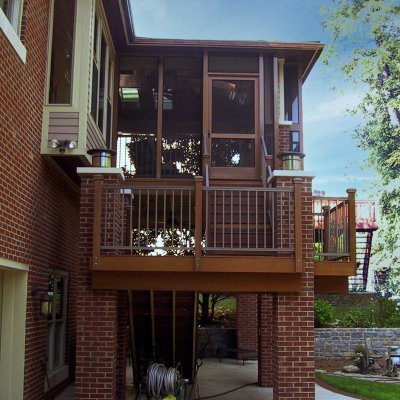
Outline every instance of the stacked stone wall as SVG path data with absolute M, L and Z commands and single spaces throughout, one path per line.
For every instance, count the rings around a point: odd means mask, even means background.
M 376 347 L 384 347 L 392 345 L 396 345 L 400 346 L 400 328 L 321 328 L 315 330 L 315 358 L 330 358 L 334 359 L 349 358 L 354 355 L 354 348 L 358 345 L 364 345 L 364 337 L 371 337 L 373 346 Z

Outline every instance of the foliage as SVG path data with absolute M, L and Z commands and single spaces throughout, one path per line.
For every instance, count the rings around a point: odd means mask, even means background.
M 380 181 L 376 183 L 374 191 L 379 201 L 382 221 L 380 228 L 379 242 L 376 251 L 375 257 L 380 268 L 390 268 L 389 280 L 390 284 L 385 290 L 396 294 L 400 289 L 400 184 L 400 29 L 400 8 L 398 0 L 332 0 L 329 7 L 323 9 L 324 26 L 332 35 L 332 40 L 326 49 L 324 61 L 333 66 L 338 64 L 344 79 L 354 83 L 359 90 L 363 90 L 364 94 L 358 106 L 350 113 L 361 115 L 364 121 L 356 128 L 355 137 L 359 147 L 369 152 L 367 163 L 379 173 Z
M 329 385 L 348 393 L 354 394 L 366 398 L 376 400 L 391 400 L 400 398 L 400 385 L 363 380 L 346 377 L 341 377 L 316 373 L 317 377 Z
M 374 328 L 372 327 L 383 328 L 400 327 L 400 311 L 393 300 L 384 298 L 379 298 L 367 306 L 354 306 L 350 307 L 346 306 L 340 306 L 334 307 L 325 301 L 329 306 L 317 304 L 321 300 L 316 300 L 315 313 L 315 326 L 319 327 L 332 325 L 333 321 L 333 317 L 324 325 L 320 320 L 320 315 L 325 312 L 320 310 L 325 308 L 332 311 L 332 316 L 335 315 L 335 326 L 349 328 Z
M 199 309 L 199 325 L 206 326 L 212 324 L 216 319 L 225 320 L 223 319 L 229 320 L 236 314 L 232 311 L 233 312 L 226 311 L 224 315 L 224 310 L 232 310 L 233 307 L 217 307 L 218 304 L 220 304 L 228 299 L 232 299 L 233 295 L 229 294 L 205 293 L 200 294 L 198 299 Z M 229 304 L 233 304 L 230 301 Z
M 364 355 L 363 356 L 365 357 L 366 360 L 367 356 L 367 351 L 366 347 L 360 344 L 357 344 L 354 349 L 355 356 L 356 355 L 360 353 Z
M 315 327 L 319 328 L 331 326 L 334 322 L 334 311 L 333 307 L 329 302 L 322 300 L 316 300 L 315 303 L 314 310 L 315 312 L 314 317 Z

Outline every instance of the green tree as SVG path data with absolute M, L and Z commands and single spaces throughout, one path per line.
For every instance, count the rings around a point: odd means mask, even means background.
M 332 41 L 327 46 L 324 58 L 325 63 L 339 68 L 345 80 L 353 83 L 365 93 L 357 106 L 349 112 L 362 116 L 362 121 L 355 131 L 355 136 L 358 146 L 368 152 L 367 164 L 378 172 L 380 179 L 375 184 L 373 189 L 380 205 L 381 223 L 378 242 L 375 251 L 375 259 L 379 268 L 389 268 L 389 291 L 398 293 L 400 289 L 400 123 L 400 8 L 398 0 L 331 0 L 328 7 L 322 8 L 323 26 L 332 34 Z

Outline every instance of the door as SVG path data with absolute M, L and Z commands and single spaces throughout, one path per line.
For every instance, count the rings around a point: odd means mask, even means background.
M 258 125 L 256 117 L 258 113 L 258 78 L 244 77 L 224 76 L 226 77 L 211 77 L 209 83 L 210 103 L 209 137 L 211 160 L 211 167 L 210 174 L 212 179 L 259 179 L 258 168 Z

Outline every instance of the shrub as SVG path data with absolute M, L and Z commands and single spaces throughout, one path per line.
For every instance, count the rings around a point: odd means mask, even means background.
M 315 312 L 314 319 L 315 323 L 315 327 L 319 328 L 331 326 L 334 322 L 335 321 L 334 316 L 334 311 L 333 307 L 329 302 L 322 300 L 317 300 L 316 299 L 314 308 Z
M 370 320 L 369 319 L 367 315 L 367 313 L 363 312 L 362 311 L 353 309 L 348 311 L 344 313 L 339 323 L 340 325 L 341 326 L 349 328 L 356 328 L 367 327 L 371 326 Z

